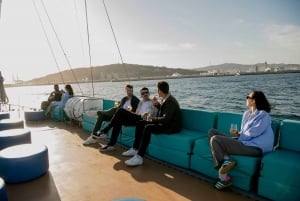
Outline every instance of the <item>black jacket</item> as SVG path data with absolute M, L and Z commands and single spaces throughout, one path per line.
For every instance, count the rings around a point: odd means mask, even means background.
M 132 112 L 136 112 L 136 111 L 138 104 L 140 101 L 137 97 L 133 95 L 132 99 L 131 100 Z M 126 96 L 122 98 L 120 103 L 120 107 L 124 107 L 123 106 L 127 100 L 128 97 Z
M 171 95 L 160 105 L 159 106 L 159 110 L 158 117 L 154 117 L 152 120 L 153 123 L 158 123 L 162 125 L 166 130 L 166 132 L 171 133 L 179 132 L 181 130 L 182 126 L 182 121 L 181 110 L 179 104 L 175 98 Z

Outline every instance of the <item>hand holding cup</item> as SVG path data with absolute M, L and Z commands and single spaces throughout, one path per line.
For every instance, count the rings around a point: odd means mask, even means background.
M 238 132 L 237 125 L 238 124 L 232 123 L 230 128 L 230 132 L 231 134 L 236 136 L 237 134 L 238 136 Z

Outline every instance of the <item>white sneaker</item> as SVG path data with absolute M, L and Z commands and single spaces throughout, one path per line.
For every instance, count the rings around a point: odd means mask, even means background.
M 122 153 L 122 156 L 126 156 L 127 157 L 136 155 L 138 152 L 138 151 L 133 148 L 130 148 L 130 149 Z
M 111 151 L 115 150 L 115 147 L 113 146 L 107 145 L 105 145 L 99 149 L 100 152 L 104 152 Z
M 83 143 L 83 145 L 88 145 L 93 144 L 98 142 L 98 140 L 92 137 L 94 136 L 90 135 Z
M 106 139 L 108 137 L 107 133 L 106 133 L 102 131 L 97 131 L 97 132 L 92 134 L 93 137 L 99 139 Z
M 133 166 L 142 165 L 143 163 L 143 158 L 137 154 L 130 159 L 125 161 L 125 164 L 128 166 Z

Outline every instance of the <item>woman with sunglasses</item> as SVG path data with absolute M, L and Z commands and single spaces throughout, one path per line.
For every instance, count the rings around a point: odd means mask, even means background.
M 129 126 L 135 126 L 137 122 L 141 120 L 147 116 L 147 115 L 151 115 L 156 116 L 156 114 L 158 110 L 154 106 L 150 97 L 149 89 L 145 87 L 143 87 L 140 91 L 142 99 L 139 103 L 135 113 L 128 110 L 122 108 L 118 109 L 108 125 L 103 130 L 102 128 L 101 133 L 108 133 L 108 131 L 112 128 L 113 128 L 111 137 L 109 143 L 101 148 L 100 149 L 101 152 L 110 151 L 115 149 L 114 145 L 116 144 L 117 140 L 118 137 L 122 127 L 122 125 Z
M 242 118 L 241 129 L 240 131 L 236 130 L 232 130 L 229 132 L 235 137 L 231 137 L 224 134 L 215 129 L 210 129 L 208 132 L 208 136 L 214 164 L 215 168 L 218 169 L 219 175 L 219 181 L 213 186 L 217 189 L 220 190 L 228 187 L 232 185 L 230 178 L 227 173 L 237 165 L 237 162 L 231 159 L 229 155 L 241 155 L 259 157 L 272 151 L 273 150 L 274 136 L 271 124 L 271 117 L 268 115 L 271 110 L 271 106 L 263 92 L 252 90 L 246 98 L 246 104 L 249 109 L 245 111 Z

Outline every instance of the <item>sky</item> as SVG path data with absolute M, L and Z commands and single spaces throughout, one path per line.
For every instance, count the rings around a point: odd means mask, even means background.
M 281 63 L 300 64 L 300 1 L 296 0 L 106 0 L 105 4 L 108 12 L 108 17 L 105 11 L 103 0 L 86 0 L 87 12 L 85 12 L 85 0 L 2 0 L 0 23 L 0 69 L 7 84 L 14 79 L 27 80 L 66 70 L 82 67 L 98 66 L 117 63 L 126 63 L 190 69 L 226 63 L 253 64 L 266 62 L 271 63 Z M 109 19 L 113 28 L 109 25 Z

